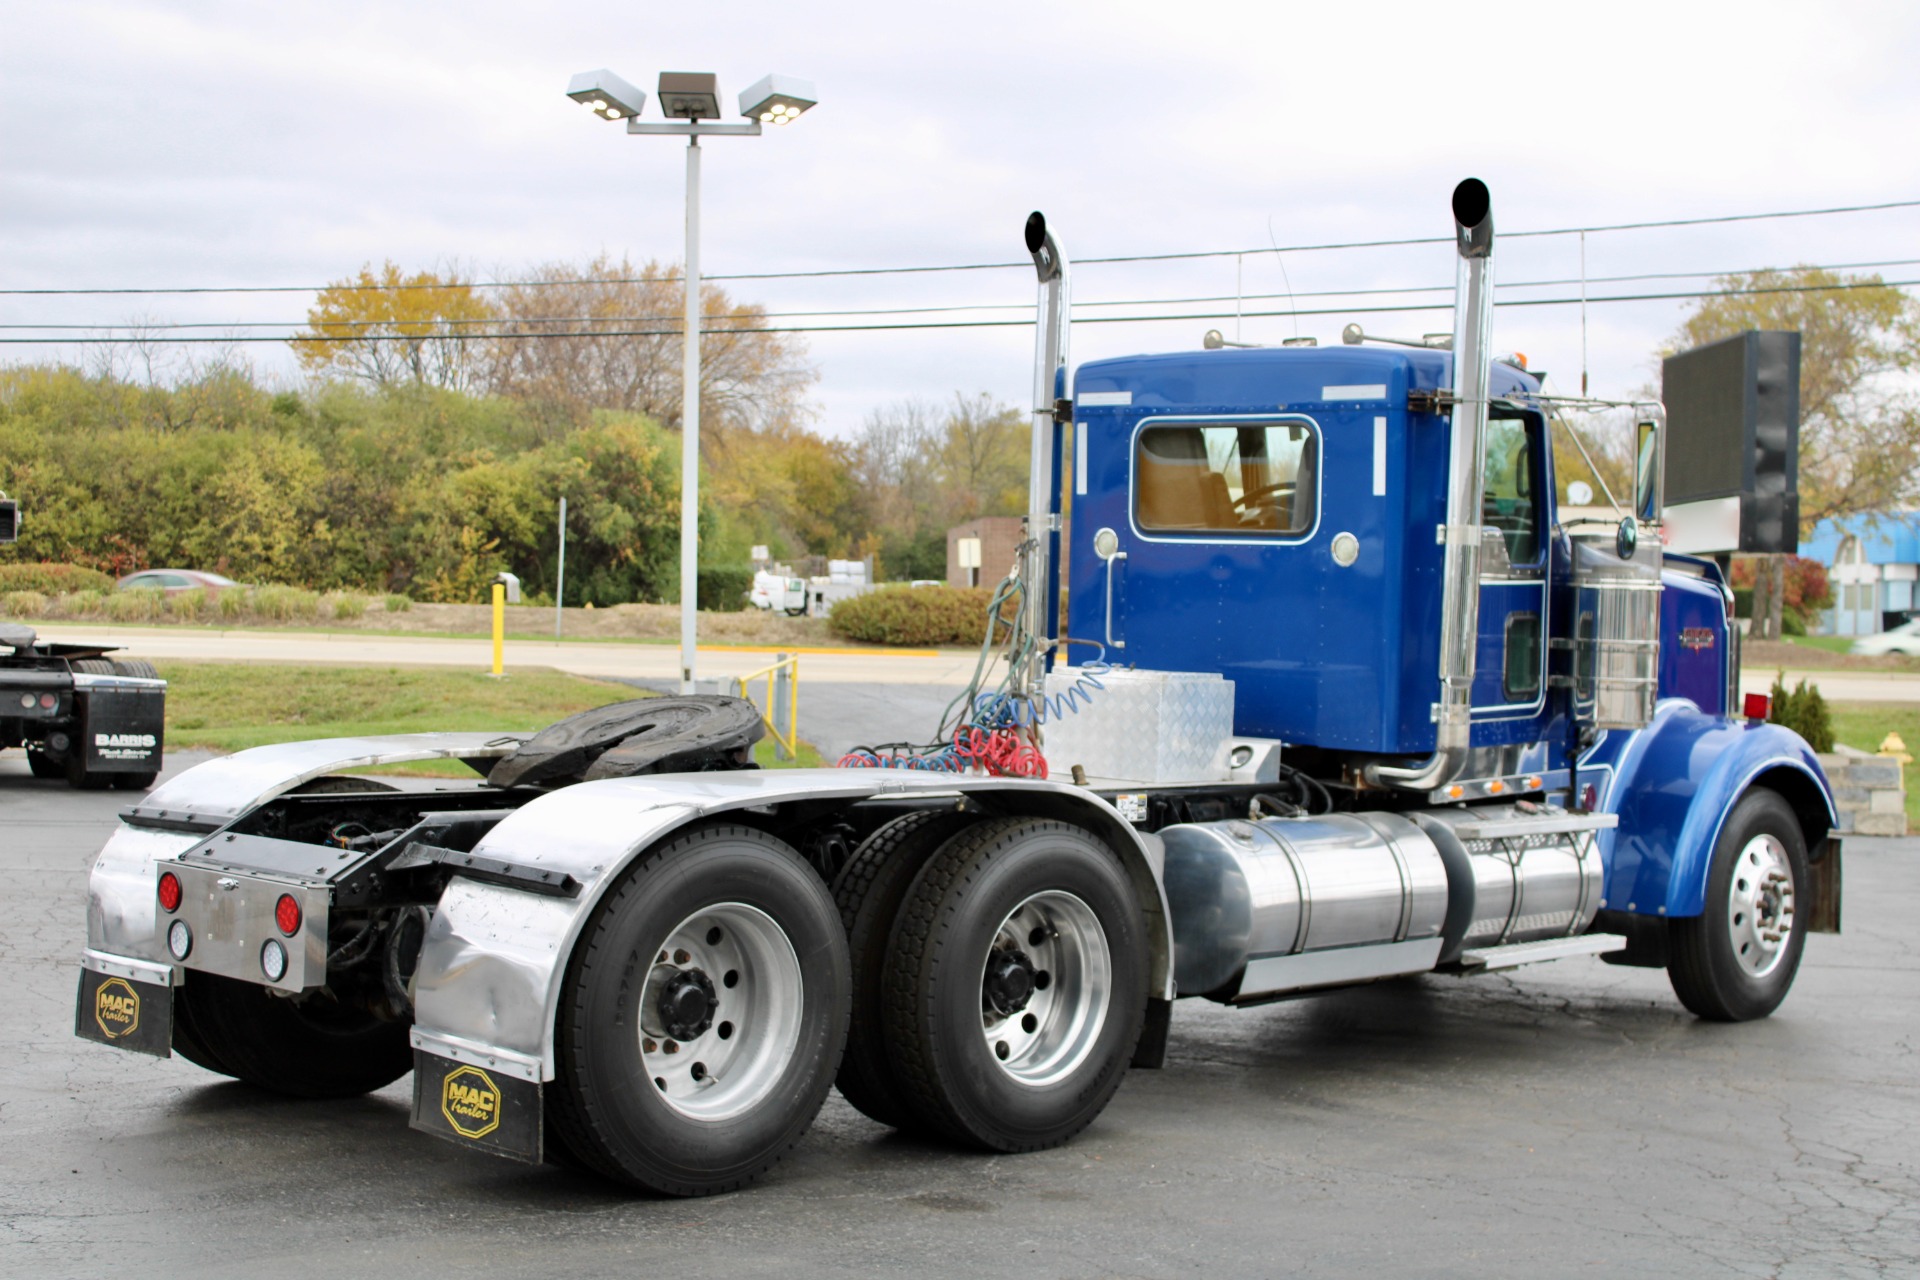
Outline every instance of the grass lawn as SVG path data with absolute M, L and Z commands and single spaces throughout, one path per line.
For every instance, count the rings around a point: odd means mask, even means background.
M 521 669 L 505 680 L 452 668 L 316 666 L 169 661 L 155 664 L 169 683 L 166 722 L 167 746 L 176 750 L 198 748 L 229 752 L 260 745 L 307 739 L 437 731 L 534 731 L 575 712 L 644 695 L 632 687 L 541 669 Z M 450 776 L 472 776 L 457 760 L 378 767 L 370 771 Z M 770 740 L 756 747 L 756 760 L 764 767 L 816 766 L 823 762 L 809 744 L 802 743 L 798 764 L 775 764 Z
M 1828 652 L 1843 654 L 1850 652 L 1854 637 L 1838 636 L 1789 636 L 1785 639 L 1792 644 L 1824 650 Z
M 1907 754 L 1920 755 L 1920 705 L 1895 703 L 1834 701 L 1828 704 L 1836 743 L 1876 753 L 1888 733 L 1897 733 L 1905 743 Z M 1906 791 L 1906 811 L 1911 829 L 1920 830 L 1920 794 L 1916 794 L 1916 765 L 1910 762 L 1903 769 L 1903 779 Z

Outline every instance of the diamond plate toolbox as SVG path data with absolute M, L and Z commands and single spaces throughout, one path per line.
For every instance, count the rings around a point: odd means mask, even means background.
M 1148 784 L 1170 784 L 1218 781 L 1226 775 L 1221 750 L 1233 731 L 1234 684 L 1215 673 L 1118 670 L 1090 673 L 1078 668 L 1060 668 L 1048 674 L 1046 687 L 1051 705 L 1059 707 L 1070 689 L 1081 686 L 1076 709 L 1048 720 L 1044 727 L 1044 749 L 1051 776 L 1065 779 L 1075 764 L 1083 767 L 1090 778 Z M 1082 677 L 1098 680 L 1102 688 L 1087 689 Z

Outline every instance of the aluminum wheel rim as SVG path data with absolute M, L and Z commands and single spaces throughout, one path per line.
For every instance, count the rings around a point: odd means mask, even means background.
M 774 1091 L 792 1059 L 799 1041 L 804 987 L 799 959 L 784 930 L 767 913 L 744 903 L 725 903 L 703 908 L 678 924 L 660 945 L 640 998 L 640 1052 L 650 1086 L 676 1113 L 705 1122 L 724 1121 L 748 1111 Z M 703 1030 L 683 1040 L 670 1036 L 657 1004 L 663 991 L 679 974 L 706 976 L 717 1004 Z
M 989 1059 L 1008 1077 L 1026 1086 L 1044 1087 L 1070 1075 L 1092 1055 L 1111 1004 L 1112 968 L 1109 945 L 1097 916 L 1083 900 L 1066 891 L 1050 890 L 1027 897 L 999 925 L 982 966 L 982 1026 Z M 1034 989 L 1022 1007 L 1005 1013 L 993 1006 L 985 993 L 990 967 L 1003 962 L 1011 951 L 1025 956 L 1034 974 Z
M 1791 865 L 1785 847 L 1774 835 L 1760 834 L 1749 841 L 1736 859 L 1730 886 L 1727 921 L 1735 961 L 1748 976 L 1759 978 L 1770 974 L 1782 963 L 1794 926 L 1794 888 Z

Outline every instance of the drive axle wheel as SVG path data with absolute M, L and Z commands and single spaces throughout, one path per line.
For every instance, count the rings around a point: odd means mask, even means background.
M 889 1059 L 885 1026 L 885 996 L 889 967 L 888 944 L 894 921 L 918 873 L 943 843 L 977 819 L 969 814 L 928 811 L 904 815 L 879 828 L 860 845 L 834 882 L 834 894 L 848 938 L 853 980 L 852 1016 L 846 1053 L 835 1083 L 848 1102 L 871 1119 L 898 1129 L 916 1124 L 916 1110 L 903 1096 Z
M 949 840 L 932 859 L 913 886 L 893 931 L 886 1010 L 888 1042 L 901 1088 L 929 1126 L 967 1144 L 1002 1152 L 1035 1150 L 1064 1143 L 1096 1118 L 1119 1087 L 1141 1031 L 1146 995 L 1146 962 L 1140 906 L 1117 856 L 1089 832 L 1065 823 L 1014 819 L 982 823 Z
M 175 996 L 174 1050 L 201 1066 L 277 1093 L 306 1098 L 352 1097 L 379 1089 L 406 1074 L 413 1067 L 408 1022 L 382 1019 L 363 1010 L 339 1004 L 322 991 L 289 998 L 252 983 L 196 971 Z
M 547 1117 L 564 1147 L 590 1169 L 633 1186 L 671 1195 L 702 1195 L 738 1188 L 771 1167 L 807 1130 L 831 1086 L 845 1042 L 850 995 L 846 943 L 827 888 L 794 849 L 757 829 L 712 825 L 686 833 L 643 856 L 595 911 L 569 964 L 556 1035 L 557 1073 L 547 1095 Z
M 1796 896 L 1808 882 L 1806 849 L 1798 820 L 1783 798 L 1774 792 L 1757 788 L 1742 798 L 1728 818 L 1716 844 L 1701 916 L 1671 921 L 1670 981 L 1683 1004 L 1698 1016 L 1715 1021 L 1743 1021 L 1767 1016 L 1782 1002 L 1794 979 L 1804 946 L 1807 919 Z

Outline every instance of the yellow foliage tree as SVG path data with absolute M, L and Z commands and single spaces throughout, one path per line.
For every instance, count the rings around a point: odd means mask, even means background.
M 465 391 L 476 385 L 483 368 L 487 325 L 498 313 L 457 271 L 404 273 L 390 260 L 377 272 L 368 264 L 355 276 L 322 289 L 308 313 L 308 328 L 289 343 L 299 363 L 311 374 L 352 378 L 383 387 L 413 383 Z

